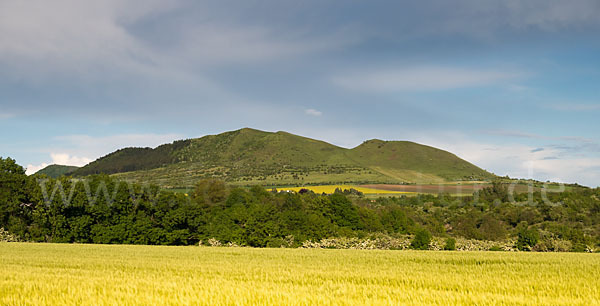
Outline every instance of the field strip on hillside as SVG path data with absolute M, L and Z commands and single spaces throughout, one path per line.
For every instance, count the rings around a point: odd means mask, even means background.
M 250 304 L 273 305 L 308 304 L 314 305 L 415 304 L 447 305 L 452 304 L 588 305 L 600 303 L 600 254 L 568 253 L 409 251 L 309 249 L 280 249 L 226 248 L 189 246 L 184 247 L 114 245 L 19 243 L 0 243 L 0 305 L 61 305 L 84 304 L 107 305 L 121 304 L 134 305 L 176 304 L 213 305 L 246 305 Z
M 334 193 L 336 189 L 347 190 L 354 189 L 365 194 L 400 194 L 398 195 L 407 194 L 405 195 L 415 194 L 415 192 L 411 192 L 392 190 L 379 189 L 375 187 L 366 187 L 350 185 L 319 185 L 315 186 L 291 187 L 283 187 L 277 188 L 278 191 L 297 192 L 303 189 L 307 189 L 319 194 L 323 193 L 330 194 Z M 371 186 L 376 186 L 375 184 Z

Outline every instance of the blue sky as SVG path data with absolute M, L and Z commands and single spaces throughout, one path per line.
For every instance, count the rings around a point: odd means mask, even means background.
M 5 1 L 0 4 L 0 155 L 13 157 L 32 172 L 49 163 L 81 165 L 125 146 L 154 146 L 177 139 L 196 137 L 246 127 L 274 131 L 283 130 L 323 140 L 345 147 L 353 147 L 367 139 L 410 140 L 446 149 L 496 174 L 600 186 L 600 51 L 600 2 L 594 0 L 460 1 L 136 1 Z

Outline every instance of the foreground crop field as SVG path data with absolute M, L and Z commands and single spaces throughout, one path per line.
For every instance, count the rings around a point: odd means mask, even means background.
M 216 305 L 221 304 L 383 304 L 414 303 L 453 304 L 457 303 L 480 304 L 600 304 L 600 258 L 598 254 L 548 253 L 446 252 L 329 250 L 309 249 L 267 249 L 99 245 L 38 244 L 5 243 L 0 245 L 0 304 L 186 304 Z

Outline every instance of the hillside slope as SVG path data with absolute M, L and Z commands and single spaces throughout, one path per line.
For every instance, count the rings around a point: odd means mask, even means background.
M 349 155 L 356 162 L 361 165 L 402 181 L 411 181 L 411 178 L 420 177 L 428 181 L 428 176 L 433 175 L 441 178 L 444 180 L 457 180 L 486 178 L 491 177 L 486 173 L 476 166 L 448 152 L 436 148 L 407 141 L 384 141 L 375 139 L 367 141 L 355 148 L 349 151 Z M 435 181 L 435 177 L 429 177 L 430 180 Z
M 252 184 L 276 185 L 331 183 L 410 183 L 421 182 L 434 183 L 459 180 L 488 179 L 494 176 L 446 151 L 410 142 L 370 140 L 353 149 L 342 148 L 325 142 L 283 132 L 267 132 L 247 128 L 239 130 L 166 144 L 153 149 L 149 148 L 128 148 L 119 150 L 97 160 L 74 172 L 77 176 L 101 173 L 112 174 L 128 180 L 147 183 L 155 183 L 165 187 L 175 187 L 192 186 L 196 180 L 210 177 L 223 179 L 231 183 L 243 185 Z
M 71 173 L 80 168 L 76 166 L 69 166 L 52 164 L 36 172 L 35 174 L 44 174 L 48 176 L 48 177 L 55 178 L 59 177 L 63 175 Z

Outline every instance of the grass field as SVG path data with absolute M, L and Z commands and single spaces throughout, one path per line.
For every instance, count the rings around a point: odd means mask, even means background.
M 124 304 L 198 304 L 211 305 L 234 304 L 423 304 L 500 304 L 587 305 L 600 303 L 600 256 L 596 254 L 564 253 L 531 253 L 396 251 L 325 250 L 313 249 L 272 249 L 91 245 L 5 243 L 0 245 L 0 305 L 27 304 L 94 304 L 101 305 Z

